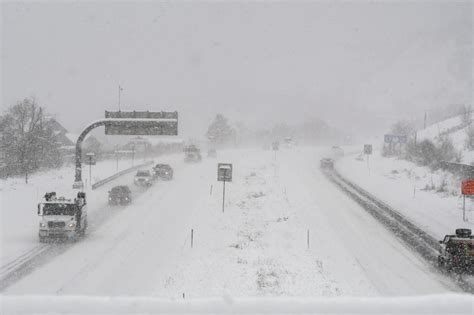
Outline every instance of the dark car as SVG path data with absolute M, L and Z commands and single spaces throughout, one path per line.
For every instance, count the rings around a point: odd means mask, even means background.
M 108 201 L 110 205 L 119 205 L 117 204 L 123 205 L 131 203 L 132 199 L 132 194 L 130 189 L 128 186 L 122 185 L 124 186 L 116 186 L 112 188 L 109 192 L 109 196 Z
M 322 160 L 321 158 L 320 165 L 321 169 L 326 170 L 332 170 L 334 167 L 334 163 L 333 159 L 329 158 L 323 158 Z
M 438 258 L 438 266 L 445 268 L 449 271 L 454 271 L 459 273 L 472 272 L 474 265 L 474 237 L 470 234 L 472 233 L 470 229 L 456 229 L 455 235 L 446 235 L 443 240 L 439 241 L 441 245 L 440 252 Z
M 169 180 L 173 179 L 173 171 L 172 167 L 168 164 L 157 164 L 153 169 L 153 174 L 155 178 L 161 178 L 159 179 Z

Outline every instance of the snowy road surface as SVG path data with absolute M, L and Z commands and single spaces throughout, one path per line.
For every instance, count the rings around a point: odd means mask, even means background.
M 402 244 L 367 213 L 330 183 L 318 169 L 322 150 L 296 148 L 278 152 L 276 159 L 272 151 L 242 150 L 219 152 L 218 159 L 205 159 L 199 164 L 184 164 L 181 159 L 173 163 L 175 168 L 174 181 L 160 181 L 144 192 L 129 207 L 115 208 L 105 207 L 102 223 L 96 225 L 91 221 L 91 229 L 87 237 L 6 289 L 5 294 L 42 294 L 122 296 L 154 296 L 176 298 L 191 298 L 221 296 L 378 296 L 434 294 L 458 290 L 455 286 Z M 234 181 L 227 184 L 225 213 L 221 210 L 222 184 L 216 181 L 217 161 L 234 163 Z M 191 229 L 195 231 L 191 249 Z M 126 177 L 120 181 L 131 181 Z
M 56 170 L 50 170 L 49 172 L 37 173 L 30 176 L 28 184 L 24 184 L 24 178 L 9 178 L 5 180 L 0 180 L 0 202 L 2 210 L 0 214 L 0 261 L 2 266 L 11 262 L 16 258 L 29 252 L 38 245 L 38 228 L 37 203 L 41 201 L 44 193 L 54 191 L 59 195 L 70 198 L 73 194 L 72 185 L 74 178 L 74 167 L 70 165 Z M 93 183 L 133 166 L 131 160 L 120 160 L 118 168 L 115 160 L 99 161 L 92 169 Z M 87 198 L 90 204 L 88 213 L 92 214 L 97 208 L 103 208 L 107 202 L 104 192 L 108 188 L 102 187 L 94 192 L 87 185 Z M 89 167 L 85 166 L 84 180 L 90 182 L 89 175 Z M 145 162 L 136 160 L 136 164 Z

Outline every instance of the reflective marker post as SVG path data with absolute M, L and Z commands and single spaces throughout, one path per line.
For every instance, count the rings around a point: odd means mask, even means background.
M 465 212 L 465 201 L 466 197 L 467 196 L 463 195 L 463 219 L 464 223 L 466 221 Z

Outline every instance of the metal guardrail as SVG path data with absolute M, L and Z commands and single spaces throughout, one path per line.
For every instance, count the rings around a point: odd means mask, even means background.
M 101 180 L 97 182 L 92 185 L 92 190 L 93 190 L 104 185 L 109 182 L 121 176 L 131 172 L 138 169 L 149 165 L 154 163 L 154 161 L 149 161 L 132 167 L 121 171 L 111 176 Z
M 474 166 L 466 164 L 458 163 L 453 162 L 441 161 L 440 166 L 442 169 L 461 176 L 464 179 L 470 179 L 474 178 Z
M 331 181 L 350 197 L 360 205 L 370 214 L 381 223 L 396 236 L 401 239 L 404 243 L 422 256 L 426 261 L 430 263 L 441 272 L 445 272 L 437 267 L 437 258 L 439 247 L 438 241 L 432 236 L 427 233 L 422 229 L 402 215 L 399 212 L 343 176 L 335 170 L 326 174 Z M 474 284 L 460 275 L 452 274 L 447 274 L 453 281 L 456 284 L 465 292 L 474 293 Z

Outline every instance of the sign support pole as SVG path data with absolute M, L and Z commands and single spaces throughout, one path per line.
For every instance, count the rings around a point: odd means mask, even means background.
M 222 211 L 224 214 L 225 204 L 225 186 L 226 180 L 225 182 L 225 178 L 224 176 L 223 187 L 223 196 L 222 207 Z
M 369 154 L 365 155 L 367 156 L 367 166 L 369 174 L 370 174 L 370 165 L 369 161 L 370 155 Z
M 466 221 L 465 212 L 465 203 L 466 195 L 463 195 L 463 219 L 464 223 Z

